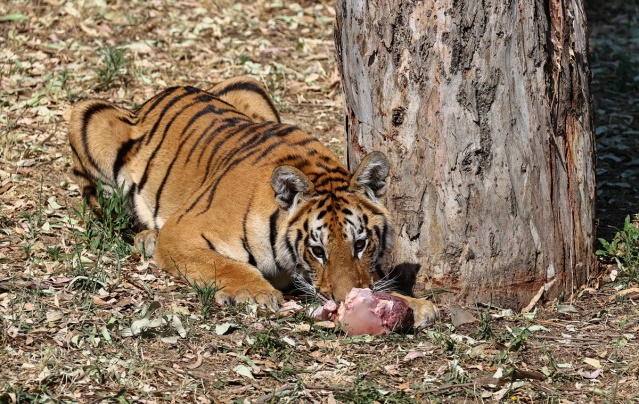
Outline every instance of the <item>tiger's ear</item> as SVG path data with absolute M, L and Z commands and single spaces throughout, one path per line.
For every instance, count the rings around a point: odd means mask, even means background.
M 350 188 L 355 191 L 358 187 L 363 187 L 370 199 L 374 199 L 385 194 L 387 186 L 387 180 L 390 170 L 390 164 L 386 156 L 380 152 L 372 152 L 364 158 L 356 170 L 351 179 Z
M 304 173 L 292 166 L 279 166 L 273 172 L 271 180 L 271 185 L 275 193 L 275 198 L 279 206 L 287 210 L 296 205 L 302 195 L 311 195 L 314 191 L 314 186 Z

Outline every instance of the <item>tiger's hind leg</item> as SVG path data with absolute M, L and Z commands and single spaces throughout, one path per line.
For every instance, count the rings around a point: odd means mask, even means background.
M 253 121 L 259 123 L 268 121 L 277 122 L 281 122 L 278 111 L 262 83 L 248 76 L 240 76 L 223 81 L 207 91 L 220 99 L 236 108 L 239 112 L 245 115 Z
M 138 233 L 137 233 L 134 239 L 134 247 L 136 251 L 145 257 L 152 257 L 155 253 L 158 231 L 154 230 L 144 230 Z
M 87 204 L 92 211 L 100 218 L 103 216 L 99 202 L 96 184 L 74 154 L 73 159 L 74 162 L 72 171 L 80 188 L 82 197 L 85 199 Z
M 73 155 L 73 172 L 79 183 L 83 197 L 85 197 L 89 205 L 97 214 L 101 216 L 97 192 L 98 182 L 102 183 L 104 190 L 108 193 L 122 187 L 126 193 L 128 189 L 129 182 L 124 168 L 129 151 L 136 145 L 132 137 L 136 119 L 135 115 L 129 111 L 102 100 L 86 100 L 77 104 L 73 109 L 69 123 L 68 135 Z

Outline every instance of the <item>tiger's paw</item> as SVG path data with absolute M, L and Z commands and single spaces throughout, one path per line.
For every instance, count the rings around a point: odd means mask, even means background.
M 262 286 L 262 285 L 251 286 L 247 285 L 237 288 L 224 287 L 216 292 L 216 303 L 224 305 L 243 303 L 256 303 L 263 307 L 276 311 L 283 301 L 283 296 L 281 292 L 275 289 L 270 284 Z
M 413 309 L 414 315 L 414 328 L 422 328 L 433 324 L 439 317 L 439 311 L 435 304 L 430 301 L 423 299 L 414 298 L 409 301 L 409 306 Z
M 152 257 L 155 251 L 156 244 L 158 233 L 158 231 L 154 230 L 145 230 L 136 234 L 134 241 L 134 246 L 135 250 L 145 257 Z
M 436 305 L 430 301 L 422 298 L 417 298 L 406 296 L 396 292 L 391 292 L 391 294 L 400 297 L 407 301 L 409 306 L 413 311 L 414 317 L 414 321 L 413 328 L 422 328 L 433 324 L 439 317 L 439 311 Z

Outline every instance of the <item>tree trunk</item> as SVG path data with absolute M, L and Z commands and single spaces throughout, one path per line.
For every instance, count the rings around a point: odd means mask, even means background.
M 420 263 L 416 293 L 443 288 L 449 291 L 441 295 L 444 301 L 487 302 L 518 309 L 524 307 L 543 286 L 546 298 L 554 298 L 583 284 L 593 270 L 594 214 L 595 189 L 593 123 L 587 59 L 586 19 L 581 0 L 518 1 L 338 0 L 335 36 L 346 106 L 347 164 L 355 168 L 363 156 L 374 149 L 385 152 L 391 161 L 392 177 L 386 203 L 393 215 L 398 235 L 391 264 Z

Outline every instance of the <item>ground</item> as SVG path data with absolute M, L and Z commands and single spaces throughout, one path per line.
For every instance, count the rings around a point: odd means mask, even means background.
M 473 402 L 500 400 L 531 402 L 639 402 L 638 291 L 636 281 L 610 265 L 588 285 L 562 302 L 547 302 L 525 315 L 493 307 L 442 307 L 442 319 L 432 327 L 404 335 L 347 337 L 327 324 L 314 323 L 302 313 L 273 315 L 252 306 L 216 307 L 210 300 L 212 289 L 194 288 L 157 270 L 154 265 L 131 253 L 116 202 L 106 202 L 115 219 L 109 223 L 98 222 L 82 209 L 78 189 L 70 173 L 70 153 L 66 139 L 65 111 L 79 98 L 98 97 L 133 107 L 168 85 L 194 85 L 206 88 L 226 77 L 248 73 L 264 80 L 284 118 L 315 134 L 338 154 L 343 151 L 342 99 L 332 40 L 333 2 L 234 1 L 228 2 L 63 0 L 25 1 L 11 0 L 0 3 L 0 349 L 0 401 L 157 402 Z M 597 116 L 599 233 L 610 240 L 610 226 L 622 227 L 625 215 L 639 212 L 639 131 L 638 75 L 639 13 L 635 5 L 612 1 L 601 6 L 593 1 L 587 3 L 591 26 L 593 86 Z

